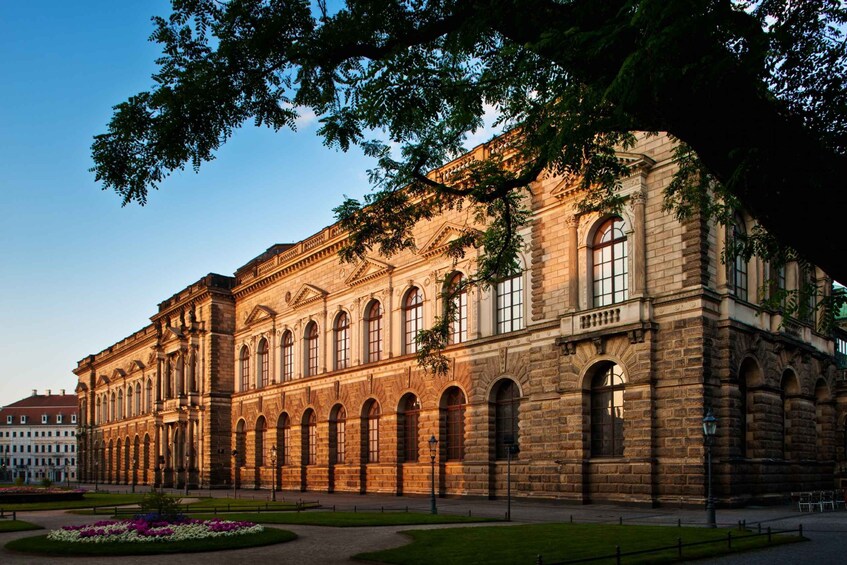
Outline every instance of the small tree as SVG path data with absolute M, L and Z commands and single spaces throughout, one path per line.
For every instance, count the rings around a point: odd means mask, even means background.
M 185 518 L 180 509 L 178 497 L 155 491 L 144 495 L 140 503 L 142 513 L 139 517 L 148 521 L 158 521 L 162 520 L 171 522 L 180 521 Z

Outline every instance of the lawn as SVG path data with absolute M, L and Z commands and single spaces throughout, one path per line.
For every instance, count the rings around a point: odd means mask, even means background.
M 280 511 L 293 511 L 297 509 L 297 501 L 270 501 L 238 500 L 214 498 L 204 498 L 193 502 L 179 505 L 181 509 L 186 513 L 202 512 L 207 513 L 226 513 L 233 512 L 252 513 Z M 87 508 L 75 513 L 85 515 L 113 515 L 114 504 L 110 503 L 104 505 L 95 511 L 91 511 L 91 504 L 87 504 Z M 316 507 L 313 502 L 300 507 L 305 508 Z
M 42 527 L 25 521 L 6 519 L 0 520 L 0 533 L 34 530 L 42 529 Z
M 616 545 L 626 552 L 676 545 L 679 537 L 685 544 L 719 538 L 724 542 L 682 549 L 685 560 L 727 554 L 727 529 L 681 528 L 654 526 L 628 526 L 597 524 L 545 524 L 504 527 L 483 527 L 409 531 L 403 532 L 412 538 L 412 543 L 395 549 L 356 555 L 355 558 L 404 565 L 426 565 L 431 563 L 468 565 L 473 564 L 500 565 L 535 562 L 540 554 L 545 564 L 614 554 Z M 669 563 L 678 560 L 675 549 L 669 552 L 624 558 L 626 563 Z M 732 541 L 733 551 L 746 550 L 767 546 L 767 537 Z M 797 536 L 773 536 L 774 543 L 786 543 L 802 540 Z M 733 538 L 744 533 L 733 529 Z M 614 563 L 613 559 L 594 563 Z
M 4 512 L 19 511 L 49 510 L 68 509 L 91 508 L 95 506 L 118 506 L 139 503 L 144 494 L 119 494 L 97 493 L 88 492 L 84 496 L 82 500 L 74 500 L 50 502 L 14 503 L 2 504 L 0 507 Z
M 243 521 L 270 524 L 294 524 L 337 527 L 405 526 L 410 525 L 468 523 L 490 522 L 494 520 L 483 518 L 470 518 L 465 516 L 441 514 L 437 515 L 409 512 L 351 512 L 307 511 L 308 512 L 228 513 L 217 517 L 224 517 L 228 520 Z M 209 514 L 192 514 L 191 518 L 208 519 L 214 517 Z
M 291 532 L 274 528 L 266 528 L 260 533 L 176 542 L 122 543 L 71 543 L 48 540 L 45 535 L 23 538 L 11 541 L 5 545 L 6 549 L 19 552 L 61 556 L 104 556 L 165 554 L 199 552 L 249 548 L 286 542 L 296 539 L 296 535 Z

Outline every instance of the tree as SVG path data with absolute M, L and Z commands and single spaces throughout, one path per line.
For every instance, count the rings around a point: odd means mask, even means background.
M 387 255 L 413 245 L 409 232 L 416 222 L 453 206 L 472 207 L 488 228 L 459 239 L 450 251 L 459 256 L 471 245 L 484 249 L 475 282 L 490 282 L 516 269 L 517 231 L 527 218 L 521 201 L 530 183 L 544 170 L 579 175 L 590 192 L 585 206 L 618 206 L 617 178 L 627 170 L 614 153 L 632 142 L 632 131 L 666 131 L 679 140 L 680 173 L 665 195 L 678 214 L 705 213 L 724 217 L 740 204 L 767 230 L 740 245 L 742 253 L 775 249 L 770 234 L 841 281 L 847 278 L 840 222 L 847 198 L 841 186 L 847 172 L 847 110 L 844 27 L 847 11 L 838 0 L 446 0 L 349 0 L 337 10 L 303 0 L 173 0 L 173 14 L 157 19 L 152 39 L 163 46 L 155 88 L 118 105 L 106 133 L 95 138 L 93 149 L 95 177 L 130 202 L 146 203 L 149 188 L 157 188 L 169 173 L 190 163 L 196 170 L 247 120 L 276 129 L 293 126 L 299 107 L 310 108 L 320 117 L 325 144 L 345 150 L 357 144 L 378 161 L 370 176 L 376 190 L 361 202 L 348 199 L 335 211 L 352 234 L 345 258 L 360 257 L 374 246 Z M 478 129 L 487 106 L 494 106 L 515 152 L 505 164 L 503 151 L 445 180 L 425 174 L 461 154 L 467 134 Z

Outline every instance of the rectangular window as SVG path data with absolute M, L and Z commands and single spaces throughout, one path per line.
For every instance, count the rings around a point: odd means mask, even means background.
M 522 273 L 512 278 L 502 281 L 497 284 L 497 333 L 506 333 L 523 329 L 523 302 Z
M 27 417 L 24 415 L 23 414 L 20 418 L 20 422 L 21 424 L 25 424 L 27 420 Z
M 7 417 L 7 424 L 12 424 L 13 422 L 13 416 L 9 415 Z
M 43 424 L 47 424 L 48 422 L 48 417 L 45 413 L 45 415 L 42 415 L 41 422 Z
M 56 423 L 59 424 L 63 423 L 62 422 L 62 415 L 57 415 L 56 419 Z

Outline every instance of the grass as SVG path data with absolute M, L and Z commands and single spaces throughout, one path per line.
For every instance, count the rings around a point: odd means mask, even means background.
M 228 513 L 217 516 L 230 520 L 275 524 L 292 524 L 339 527 L 407 526 L 412 525 L 466 523 L 490 522 L 494 520 L 483 518 L 471 518 L 464 516 L 441 514 L 437 515 L 409 512 L 346 512 L 312 511 L 311 512 L 257 513 Z M 209 519 L 215 517 L 209 514 L 191 514 L 192 518 Z
M 219 513 L 238 512 L 245 513 L 283 511 L 293 511 L 297 509 L 297 502 L 283 502 L 243 500 L 231 500 L 215 498 L 204 498 L 186 505 L 180 504 L 182 511 L 187 513 L 204 512 L 212 512 L 215 508 Z M 107 505 L 94 511 L 89 508 L 93 505 L 89 504 L 87 510 L 81 510 L 74 513 L 82 515 L 113 515 L 113 509 Z M 314 507 L 315 505 L 306 504 L 305 508 Z
M 726 542 L 728 529 L 680 528 L 657 526 L 628 526 L 597 524 L 546 524 L 505 527 L 486 527 L 407 531 L 413 542 L 407 545 L 383 551 L 359 554 L 354 558 L 402 565 L 453 564 L 474 564 L 501 565 L 519 563 L 533 563 L 540 554 L 546 563 L 595 557 L 614 554 L 617 544 L 623 553 L 676 545 L 679 537 L 684 544 L 720 538 L 724 542 L 683 549 L 683 558 L 688 560 L 759 548 L 767 546 L 767 537 L 732 541 L 733 550 L 728 550 Z M 665 552 L 624 558 L 626 563 L 668 563 L 677 561 L 677 550 L 673 549 Z M 804 539 L 797 536 L 773 536 L 773 544 L 788 543 Z M 614 558 L 596 563 L 615 563 Z M 744 533 L 734 529 L 733 538 Z
M 48 540 L 46 535 L 23 538 L 11 541 L 4 546 L 11 551 L 44 555 L 69 556 L 110 556 L 145 555 L 200 552 L 247 548 L 287 542 L 296 539 L 296 535 L 289 531 L 273 528 L 266 528 L 262 533 L 175 542 L 123 543 L 71 543 Z
M 29 511 L 46 510 L 69 509 L 90 508 L 94 506 L 116 506 L 132 504 L 137 504 L 144 495 L 142 494 L 121 494 L 93 493 L 89 492 L 84 495 L 83 500 L 75 500 L 48 502 L 16 503 L 0 504 L 1 509 L 7 512 L 14 511 Z
M 42 529 L 42 527 L 25 521 L 15 520 L 4 520 L 0 520 L 0 533 L 34 530 Z

